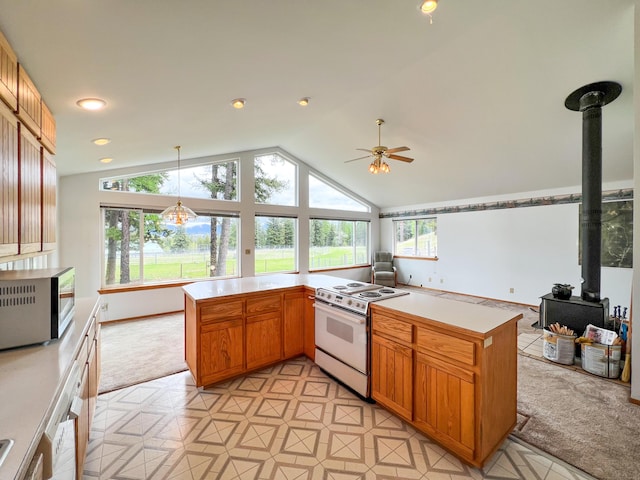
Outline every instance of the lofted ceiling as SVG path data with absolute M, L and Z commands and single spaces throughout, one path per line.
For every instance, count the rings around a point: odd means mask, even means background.
M 603 181 L 627 180 L 633 178 L 633 0 L 484 0 L 441 0 L 431 22 L 417 11 L 417 0 L 207 0 L 20 0 L 0 0 L 0 27 L 56 117 L 58 130 L 57 164 L 60 176 L 175 160 L 174 145 L 181 145 L 183 159 L 277 146 L 382 208 L 572 186 L 581 184 L 581 114 L 564 108 L 565 96 L 584 84 L 605 80 L 621 82 L 624 91 L 616 101 L 603 108 Z M 343 163 L 362 154 L 355 149 L 377 146 L 376 118 L 383 118 L 382 144 L 390 147 L 409 146 L 413 164 L 391 161 L 391 174 L 368 174 L 368 160 Z M 105 98 L 108 108 L 99 112 L 84 112 L 74 103 L 85 96 Z M 238 96 L 248 99 L 244 110 L 233 109 L 229 102 Z M 102 136 L 113 140 L 101 148 L 90 141 Z M 297 99 L 311 96 L 308 107 L 299 107 Z M 99 157 L 114 157 L 111 165 L 100 164 Z

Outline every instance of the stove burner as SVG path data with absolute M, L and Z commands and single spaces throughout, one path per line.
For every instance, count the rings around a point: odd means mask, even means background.
M 347 286 L 343 285 L 340 285 L 332 287 L 333 289 L 338 290 L 343 290 L 347 288 Z
M 379 290 L 379 293 L 384 294 L 391 294 L 395 293 L 395 290 L 394 290 L 387 288 L 383 288 Z
M 361 298 L 362 297 L 369 298 L 375 298 L 383 296 L 381 294 L 377 292 L 376 292 L 369 291 L 360 293 Z
M 364 284 L 363 283 L 353 282 L 351 283 L 349 283 L 345 286 L 348 287 L 352 288 L 357 287 L 364 286 Z

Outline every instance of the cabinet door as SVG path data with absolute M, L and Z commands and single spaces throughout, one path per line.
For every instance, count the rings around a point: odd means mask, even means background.
M 76 420 L 76 468 L 77 474 L 76 478 L 82 478 L 82 475 L 89 437 L 89 365 L 85 363 L 83 371 L 79 395 L 82 401 L 82 408 L 80 414 Z
M 201 327 L 200 344 L 201 354 L 200 365 L 201 363 L 200 375 L 203 385 L 227 378 L 242 372 L 244 368 L 244 352 L 243 321 L 241 317 L 231 320 L 206 324 Z
M 402 417 L 410 421 L 412 417 L 413 389 L 413 353 L 412 349 L 377 335 L 372 335 L 371 377 L 371 389 L 373 399 Z
M 465 457 L 473 459 L 475 434 L 475 416 L 474 412 L 475 400 L 475 381 L 474 373 L 461 368 L 422 354 L 416 353 L 414 422 L 417 426 L 433 436 L 447 447 Z
M 56 166 L 52 155 L 42 148 L 42 183 L 41 187 L 42 203 L 42 251 L 50 251 L 55 249 L 56 243 Z
M 18 186 L 19 172 L 18 133 L 18 123 L 12 112 L 0 101 L 0 234 L 0 256 L 18 255 L 19 251 L 19 190 Z
M 41 173 L 40 146 L 33 134 L 24 128 L 22 124 L 19 124 L 20 144 L 19 157 L 20 173 L 20 215 L 19 219 L 20 241 L 20 254 L 32 253 L 41 251 Z
M 18 67 L 17 56 L 13 51 L 9 43 L 0 31 L 0 98 L 13 110 L 17 110 L 18 82 Z
M 35 85 L 22 65 L 18 63 L 18 104 L 16 114 L 21 122 L 36 136 L 40 136 L 41 118 L 41 96 Z
M 272 363 L 281 359 L 282 345 L 281 316 L 280 312 L 273 312 L 260 315 L 247 317 L 246 321 L 247 369 L 251 369 Z
M 313 361 L 315 361 L 315 310 L 314 306 L 315 300 L 315 290 L 307 288 L 305 296 L 304 315 L 304 354 Z
M 304 353 L 304 324 L 305 302 L 305 296 L 304 292 L 293 293 L 285 294 L 283 322 L 283 330 L 284 358 L 290 358 Z

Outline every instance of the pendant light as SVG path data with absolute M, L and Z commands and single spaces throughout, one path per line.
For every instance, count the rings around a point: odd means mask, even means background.
M 190 220 L 194 220 L 197 216 L 192 210 L 182 204 L 180 193 L 180 146 L 173 147 L 177 150 L 178 180 L 178 200 L 176 204 L 165 209 L 161 215 L 164 221 L 173 223 L 178 226 L 186 223 Z

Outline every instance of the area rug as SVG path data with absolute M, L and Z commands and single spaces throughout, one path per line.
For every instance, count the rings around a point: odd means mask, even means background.
M 187 370 L 187 366 L 184 360 L 184 314 L 181 313 L 122 322 L 102 323 L 101 336 L 101 374 L 99 388 L 99 393 L 104 393 Z
M 514 436 L 600 479 L 633 480 L 640 479 L 640 407 L 629 402 L 629 387 L 611 382 L 597 376 L 570 370 L 539 360 L 518 354 L 518 425 L 513 432 Z

